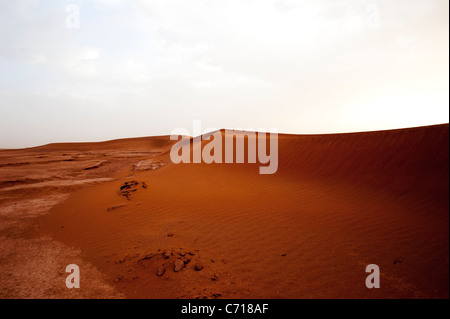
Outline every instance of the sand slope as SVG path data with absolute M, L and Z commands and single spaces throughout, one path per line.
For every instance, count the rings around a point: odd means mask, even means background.
M 104 142 L 114 151 L 154 151 L 150 163 L 164 163 L 138 170 L 135 163 L 115 173 L 113 180 L 76 190 L 67 200 L 39 218 L 39 231 L 70 247 L 81 251 L 81 257 L 97 268 L 106 277 L 105 281 L 127 297 L 138 298 L 436 298 L 448 298 L 449 284 L 449 171 L 448 125 L 365 133 L 320 135 L 279 135 L 279 169 L 275 175 L 258 175 L 259 164 L 171 164 L 168 153 L 173 142 L 166 137 L 146 146 L 142 139 L 128 140 L 125 145 L 117 142 Z M 378 264 L 381 270 L 381 288 L 369 290 L 365 285 L 367 264 Z M 33 149 L 38 152 L 103 149 L 105 145 L 91 144 L 81 147 L 69 144 Z M 185 269 L 174 272 L 177 259 L 184 260 Z M 139 184 L 123 188 L 125 181 Z
M 99 268 L 126 297 L 182 297 L 345 298 L 411 298 L 448 297 L 448 184 L 448 125 L 367 133 L 308 136 L 279 135 L 279 171 L 273 175 L 258 175 L 258 164 L 171 164 L 167 153 L 159 156 L 169 164 L 155 170 L 145 171 L 78 192 L 42 221 L 42 228 L 63 243 L 81 249 L 87 259 Z M 382 288 L 370 290 L 365 287 L 365 266 L 374 263 L 380 265 Z M 124 182 L 133 180 L 140 183 L 129 199 L 117 193 Z M 175 261 L 179 258 L 189 262 L 182 271 L 173 272 Z M 198 259 L 204 267 L 201 271 L 194 270 Z M 155 276 L 159 268 L 166 268 L 163 276 Z M 144 180 L 148 187 L 141 187 Z
M 0 150 L 0 298 L 112 298 L 123 297 L 92 264 L 80 257 L 81 251 L 55 241 L 49 236 L 39 230 L 37 220 L 54 206 L 66 200 L 69 195 L 81 189 L 100 183 L 113 180 L 117 177 L 132 172 L 136 164 L 151 161 L 154 156 L 164 153 L 170 145 L 169 137 L 152 137 L 154 138 L 128 139 L 98 143 L 54 144 L 29 149 L 9 150 Z M 65 285 L 65 267 L 71 263 L 78 264 L 82 268 L 84 281 L 83 290 L 68 290 Z

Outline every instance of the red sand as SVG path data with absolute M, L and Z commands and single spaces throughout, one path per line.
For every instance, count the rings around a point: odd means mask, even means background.
M 108 289 L 85 295 L 62 289 L 49 297 L 208 298 L 449 298 L 449 125 L 445 124 L 419 128 L 363 133 L 320 135 L 279 135 L 279 162 L 277 174 L 260 176 L 257 164 L 172 164 L 168 153 L 174 142 L 165 137 L 130 139 L 99 143 L 57 144 L 17 151 L 2 150 L 0 202 L 4 207 L 13 201 L 25 200 L 32 191 L 38 199 L 53 194 L 70 194 L 67 200 L 61 202 L 48 212 L 26 221 L 34 230 L 33 235 L 18 234 L 13 226 L 0 232 L 12 245 L 17 238 L 49 235 L 52 240 L 79 252 L 82 291 L 93 291 L 99 283 L 94 280 L 83 280 L 83 268 L 86 264 Z M 365 284 L 367 264 L 378 264 L 381 271 L 381 289 L 367 289 Z M 157 164 L 154 170 L 133 170 L 133 164 L 149 157 Z M 138 181 L 137 190 L 127 198 L 118 192 L 126 181 Z M 58 165 L 63 171 L 59 177 L 41 178 L 35 174 L 49 168 Z M 30 154 L 46 156 L 57 164 L 30 164 Z M 65 173 L 82 183 L 71 188 L 61 182 Z M 24 295 L 3 286 L 1 296 L 11 298 Z M 31 188 L 37 179 L 61 183 Z M 185 268 L 177 272 L 173 270 L 177 258 L 186 261 Z M 61 162 L 62 152 L 69 152 L 76 158 L 72 161 Z M 64 285 L 64 273 L 48 285 Z M 21 177 L 21 183 L 11 183 L 12 178 Z M 2 269 L 0 260 L 0 279 L 7 277 Z M 157 277 L 157 270 L 165 268 L 164 274 Z M 196 263 L 202 263 L 203 269 L 196 271 Z M 110 181 L 90 180 L 109 177 Z M 69 257 L 60 262 L 71 263 Z

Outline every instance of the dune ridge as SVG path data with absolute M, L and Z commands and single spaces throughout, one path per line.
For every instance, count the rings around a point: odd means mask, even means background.
M 274 175 L 259 175 L 256 164 L 172 164 L 167 151 L 171 144 L 157 146 L 166 151 L 153 158 L 168 163 L 158 169 L 124 174 L 115 180 L 87 188 L 76 193 L 41 219 L 41 229 L 63 243 L 81 250 L 85 258 L 106 275 L 110 283 L 126 296 L 138 298 L 448 298 L 448 251 L 449 247 L 448 208 L 448 124 L 426 127 L 374 132 L 321 135 L 279 135 L 279 170 Z M 381 267 L 383 289 L 368 290 L 365 286 L 365 265 L 376 263 Z M 128 199 L 117 192 L 126 181 L 137 181 L 136 189 Z M 173 271 L 178 259 L 183 260 L 184 270 Z M 202 270 L 196 271 L 197 263 L 202 263 Z
M 0 249 L 6 258 L 0 259 L 0 296 L 6 298 L 131 298 L 448 298 L 449 268 L 449 124 L 373 132 L 315 135 L 278 134 L 278 171 L 271 175 L 259 175 L 259 163 L 171 163 L 170 150 L 176 142 L 165 136 L 125 139 L 104 142 L 51 144 L 28 149 L 0 151 Z M 66 290 L 64 267 L 70 263 L 78 263 L 82 271 L 82 290 Z M 365 288 L 365 266 L 373 263 L 379 265 L 381 272 L 381 289 Z M 194 148 L 203 148 L 209 142 L 190 137 L 191 157 Z M 37 267 L 42 271 L 34 277 L 27 271 Z M 248 140 L 243 131 L 236 139 Z

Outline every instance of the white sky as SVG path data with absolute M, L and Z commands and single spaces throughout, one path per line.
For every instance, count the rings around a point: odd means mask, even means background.
M 176 126 L 192 130 L 192 120 L 201 120 L 203 128 L 274 128 L 287 133 L 325 133 L 374 130 L 446 123 L 449 117 L 449 0 L 443 0 L 120 0 L 0 0 L 0 148 L 13 148 L 65 141 L 96 141 L 117 138 L 169 134 Z M 79 8 L 79 28 L 73 19 L 74 9 Z

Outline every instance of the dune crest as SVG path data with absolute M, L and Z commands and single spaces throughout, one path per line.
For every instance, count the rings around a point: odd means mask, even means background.
M 105 283 L 123 296 L 134 298 L 448 298 L 449 266 L 449 197 L 449 125 L 444 125 L 374 132 L 320 135 L 278 135 L 279 156 L 278 171 L 272 175 L 259 175 L 258 170 L 259 163 L 185 163 L 175 164 L 170 161 L 170 149 L 175 142 L 166 137 L 121 140 L 99 143 L 52 145 L 16 152 L 0 152 L 2 163 L 30 162 L 21 167 L 3 166 L 0 170 L 17 172 L 25 167 L 49 167 L 41 161 L 61 160 L 58 164 L 76 179 L 109 178 L 113 180 L 89 184 L 74 184 L 73 189 L 61 188 L 49 183 L 34 188 L 37 197 L 46 197 L 44 190 L 56 193 L 64 191 L 71 196 L 40 216 L 38 233 L 47 235 L 66 246 L 81 252 L 83 259 L 103 274 Z M 366 289 L 366 267 L 376 263 L 381 269 L 381 289 Z M 41 179 L 35 175 L 33 180 L 9 186 L 24 193 L 27 185 Z M 94 169 L 84 170 L 89 162 L 98 163 L 100 157 L 109 162 Z M 205 141 L 190 139 L 191 148 L 206 145 Z M 3 195 L 14 196 L 11 189 L 5 188 Z M 49 157 L 33 160 L 30 154 Z M 46 176 L 45 181 L 55 180 L 55 176 Z

